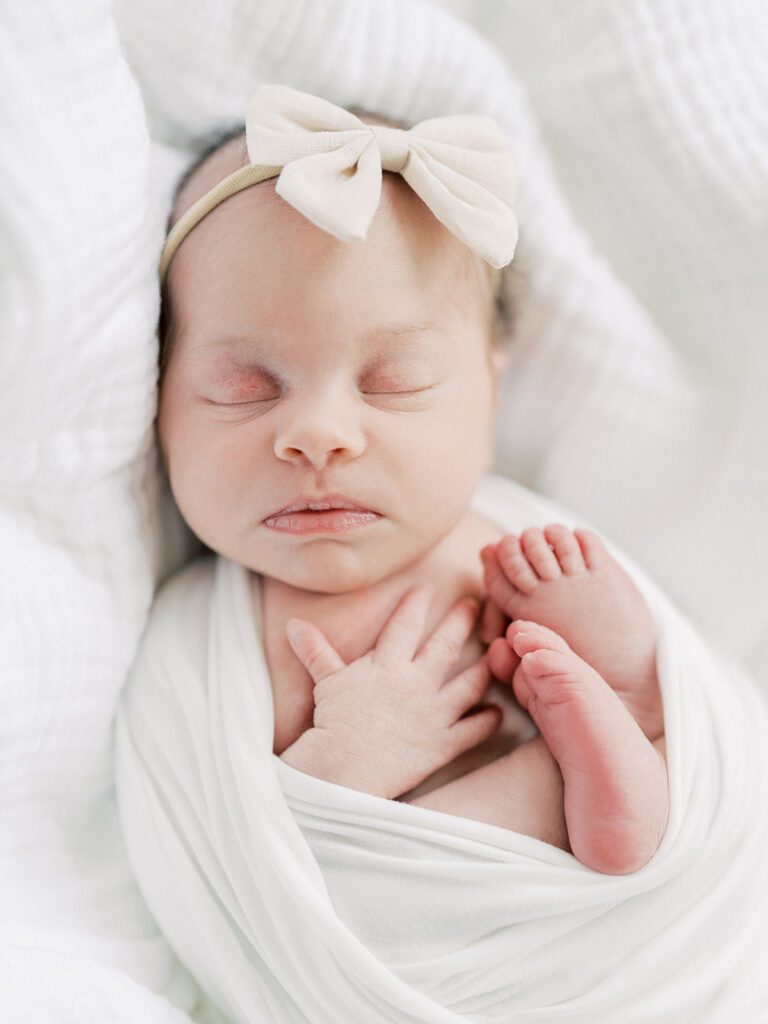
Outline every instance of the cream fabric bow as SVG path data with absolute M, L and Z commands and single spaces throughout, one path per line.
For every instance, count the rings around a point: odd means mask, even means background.
M 246 121 L 247 150 L 251 164 L 227 177 L 189 208 L 167 237 L 159 270 L 163 279 L 171 258 L 181 240 L 203 216 L 226 197 L 250 185 L 277 175 L 276 192 L 317 226 L 344 241 L 364 238 L 380 201 L 382 170 L 398 172 L 447 228 L 496 269 L 512 261 L 519 233 L 513 205 L 519 179 L 506 137 L 494 119 L 484 115 L 452 115 L 424 120 L 407 129 L 367 124 L 352 113 L 323 98 L 279 84 L 261 84 L 248 102 Z

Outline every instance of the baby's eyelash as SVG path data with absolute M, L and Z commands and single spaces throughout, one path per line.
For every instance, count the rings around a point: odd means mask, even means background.
M 277 398 L 256 399 L 252 399 L 239 402 L 231 402 L 219 401 L 205 397 L 202 399 L 205 404 L 220 407 L 242 406 L 262 403 L 277 400 Z
M 250 399 L 239 402 L 223 403 L 224 404 L 239 405 L 262 404 L 266 402 L 277 401 L 280 396 L 275 396 L 266 398 L 258 399 Z
M 377 391 L 364 391 L 360 393 L 367 394 L 394 395 L 411 394 L 415 394 L 430 390 L 437 385 L 429 385 L 420 388 L 410 389 L 404 389 L 388 391 L 387 390 Z

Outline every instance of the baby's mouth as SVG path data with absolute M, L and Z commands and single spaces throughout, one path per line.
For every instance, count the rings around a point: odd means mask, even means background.
M 264 525 L 280 532 L 297 534 L 341 532 L 372 523 L 381 518 L 380 514 L 339 493 L 331 493 L 317 496 L 307 495 L 299 495 L 282 508 L 265 518 Z
M 264 525 L 279 532 L 294 534 L 321 533 L 335 533 L 349 530 L 375 522 L 381 518 L 379 514 L 368 510 L 329 508 L 327 509 L 309 509 L 290 511 L 282 511 L 264 520 Z

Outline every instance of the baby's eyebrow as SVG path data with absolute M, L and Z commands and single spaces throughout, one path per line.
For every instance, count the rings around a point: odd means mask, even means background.
M 203 355 L 210 352 L 246 352 L 250 354 L 261 354 L 268 351 L 269 345 L 267 340 L 257 335 L 227 335 L 205 339 L 194 345 L 194 352 Z M 440 325 L 427 321 L 398 322 L 375 325 L 364 331 L 359 337 L 362 342 L 370 341 L 380 337 L 391 337 L 399 339 L 408 338 L 440 330 Z
M 227 335 L 203 339 L 193 345 L 191 350 L 195 355 L 206 356 L 213 352 L 220 354 L 244 352 L 256 355 L 261 354 L 267 347 L 265 340 L 257 336 L 233 336 Z
M 423 321 L 424 322 L 402 323 L 396 323 L 377 325 L 364 332 L 362 336 L 362 340 L 368 340 L 373 337 L 388 335 L 399 336 L 405 336 L 437 330 L 439 330 L 439 325 L 435 323 Z

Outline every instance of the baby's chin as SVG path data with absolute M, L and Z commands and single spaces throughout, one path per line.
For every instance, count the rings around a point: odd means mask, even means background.
M 372 552 L 366 552 L 366 557 L 361 557 L 354 553 L 329 546 L 329 550 L 305 552 L 284 561 L 272 558 L 261 563 L 257 562 L 249 567 L 254 571 L 299 590 L 321 594 L 336 595 L 369 589 L 409 565 L 413 559 L 405 557 L 398 562 L 393 559 L 391 551 L 382 550 L 378 556 Z

